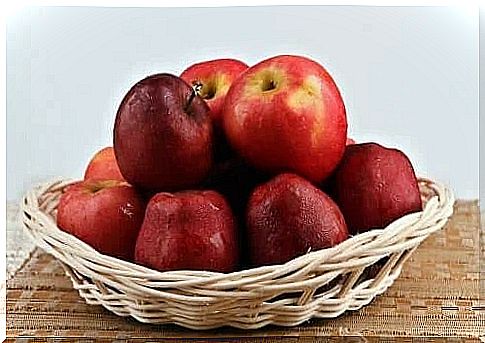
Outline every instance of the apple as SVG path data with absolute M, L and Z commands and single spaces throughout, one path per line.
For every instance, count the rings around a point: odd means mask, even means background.
M 133 260 L 134 251 L 136 239 L 144 217 L 145 204 L 133 187 L 122 181 L 116 180 L 100 180 L 90 179 L 70 185 L 61 196 L 57 210 L 57 224 L 62 230 L 75 236 L 91 246 L 101 253 L 130 261 Z
M 223 127 L 230 143 L 249 163 L 262 170 L 273 173 L 290 171 L 300 175 L 315 183 L 319 183 L 332 173 L 342 156 L 346 145 L 347 123 L 345 107 L 337 86 L 328 72 L 317 62 L 301 56 L 282 55 L 265 60 L 248 69 L 235 80 L 226 96 L 223 112 Z
M 146 215 L 136 243 L 135 254 L 135 262 L 160 271 L 177 270 L 201 270 L 227 272 L 234 271 L 238 264 L 238 252 L 237 233 L 234 218 L 230 208 L 224 197 L 213 191 L 197 191 L 193 190 L 174 193 L 158 193 L 150 201 L 147 206 Z
M 220 126 L 223 105 L 225 97 L 233 81 L 244 71 L 248 68 L 248 65 L 236 59 L 216 59 L 197 63 L 184 70 L 180 77 L 191 85 L 201 84 L 200 96 L 204 99 L 211 109 L 211 114 L 213 121 L 216 126 Z
M 225 161 L 234 157 L 234 152 L 227 140 L 222 129 L 222 109 L 226 95 L 233 81 L 244 71 L 249 67 L 246 64 L 236 59 L 217 59 L 198 63 L 189 67 L 181 74 L 181 78 L 191 85 L 195 86 L 197 85 L 201 86 L 199 95 L 204 99 L 211 109 L 211 116 L 214 126 L 214 158 L 215 162 Z
M 208 106 L 185 81 L 176 76 L 168 74 L 157 74 L 148 77 L 136 83 L 128 92 L 123 99 L 117 111 L 114 129 L 114 150 L 121 173 L 130 184 L 146 190 L 168 191 L 184 189 L 197 184 L 205 178 L 212 165 L 212 146 L 213 142 L 212 125 Z
M 125 181 L 119 169 L 115 156 L 113 147 L 105 147 L 97 152 L 92 158 L 89 163 L 85 171 L 84 179 L 95 179 L 116 180 Z
M 330 197 L 303 178 L 294 174 L 285 173 L 277 176 L 268 182 L 256 187 L 249 200 L 247 214 L 247 225 L 250 259 L 254 265 L 267 265 L 283 263 L 308 252 L 334 246 L 348 238 L 348 232 L 344 217 L 338 207 Z
M 422 211 L 422 202 L 417 179 L 412 164 L 406 155 L 401 150 L 387 148 L 375 143 L 352 144 L 347 147 L 343 158 L 334 175 L 334 183 L 333 187 L 334 199 L 339 206 L 346 219 L 350 233 L 355 234 L 377 228 L 383 228 L 398 218 L 410 213 Z

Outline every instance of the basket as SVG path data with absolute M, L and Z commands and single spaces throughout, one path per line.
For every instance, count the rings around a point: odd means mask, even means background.
M 398 219 L 384 229 L 377 229 L 356 235 L 334 247 L 308 253 L 281 265 L 266 266 L 230 273 L 179 270 L 175 271 L 161 272 L 101 254 L 75 237 L 60 230 L 56 225 L 55 216 L 59 197 L 71 181 L 59 181 L 42 184 L 29 192 L 22 200 L 22 219 L 25 229 L 38 246 L 59 260 L 81 296 L 90 304 L 100 305 L 120 316 L 130 316 L 143 323 L 159 324 L 170 323 L 193 329 L 202 330 L 227 326 L 245 329 L 257 329 L 270 324 L 281 326 L 296 326 L 312 318 L 334 318 L 349 310 L 357 310 L 370 302 L 389 287 L 399 275 L 404 263 L 423 240 L 432 233 L 442 228 L 453 213 L 454 198 L 452 192 L 441 184 L 425 179 L 420 179 L 419 184 L 425 210 Z

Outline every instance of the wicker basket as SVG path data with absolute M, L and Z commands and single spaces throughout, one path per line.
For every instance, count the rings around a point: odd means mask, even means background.
M 89 304 L 100 304 L 117 315 L 130 316 L 143 323 L 173 323 L 188 328 L 201 330 L 229 326 L 245 329 L 256 329 L 270 324 L 282 326 L 294 326 L 313 318 L 334 318 L 349 310 L 356 310 L 372 301 L 375 296 L 384 292 L 400 274 L 403 264 L 419 244 L 432 233 L 442 228 L 453 211 L 454 196 L 446 187 L 426 179 L 420 179 L 420 187 L 424 203 L 424 211 L 407 215 L 397 220 L 384 229 L 370 231 L 355 236 L 332 248 L 311 252 L 281 265 L 267 266 L 230 273 L 222 273 L 198 271 L 181 271 L 160 272 L 101 254 L 78 239 L 58 229 L 55 222 L 56 208 L 59 198 L 69 181 L 60 181 L 43 184 L 29 192 L 22 201 L 23 223 L 29 234 L 39 247 L 59 260 L 72 280 L 74 287 Z

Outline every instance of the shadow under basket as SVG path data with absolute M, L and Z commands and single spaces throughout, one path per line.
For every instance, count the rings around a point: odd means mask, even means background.
M 143 323 L 159 324 L 170 323 L 193 329 L 202 330 L 226 326 L 244 329 L 257 329 L 270 324 L 281 326 L 296 326 L 312 318 L 334 318 L 349 310 L 356 310 L 368 304 L 378 295 L 384 292 L 400 274 L 403 264 L 424 239 L 443 227 L 453 212 L 454 197 L 451 191 L 442 185 L 427 179 L 420 179 L 419 183 L 424 205 L 424 211 L 407 215 L 393 222 L 384 229 L 374 230 L 356 235 L 334 247 L 308 253 L 284 264 L 254 268 L 231 273 L 223 273 L 199 271 L 178 271 L 160 272 L 112 257 L 103 255 L 73 236 L 60 230 L 56 225 L 56 208 L 62 191 L 73 181 L 59 181 L 43 184 L 33 189 L 24 197 L 21 205 L 23 226 L 38 246 L 59 260 L 81 296 L 88 304 L 99 305 L 120 316 L 130 316 Z

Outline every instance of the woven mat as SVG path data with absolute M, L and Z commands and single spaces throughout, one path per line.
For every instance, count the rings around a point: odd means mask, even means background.
M 455 214 L 444 230 L 429 237 L 407 262 L 401 275 L 385 294 L 378 297 L 369 305 L 358 311 L 345 314 L 334 320 L 314 320 L 295 328 L 270 327 L 254 331 L 246 331 L 227 328 L 209 331 L 193 331 L 170 325 L 158 326 L 141 324 L 130 318 L 117 317 L 100 306 L 88 306 L 73 288 L 60 266 L 53 258 L 39 250 L 35 250 L 32 255 L 7 283 L 7 337 L 43 336 L 99 338 L 124 340 L 138 338 L 142 340 L 160 338 L 175 340 L 186 338 L 223 342 L 235 339 L 247 342 L 276 342 L 284 338 L 294 341 L 313 342 L 319 337 L 355 336 L 355 340 L 379 340 L 385 337 L 462 337 L 456 341 L 478 341 L 480 336 L 485 342 L 485 302 L 479 300 L 479 294 L 485 295 L 485 258 L 481 259 L 485 254 L 485 234 L 480 236 L 479 210 L 477 201 L 469 202 L 459 201 L 455 207 Z

